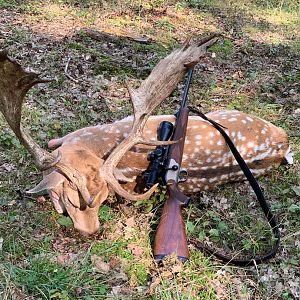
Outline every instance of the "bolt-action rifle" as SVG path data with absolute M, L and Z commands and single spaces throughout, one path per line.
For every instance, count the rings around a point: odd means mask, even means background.
M 182 208 L 187 206 L 189 202 L 189 198 L 178 189 L 178 183 L 186 180 L 187 172 L 181 168 L 189 110 L 187 107 L 187 97 L 193 71 L 193 69 L 189 69 L 183 97 L 179 110 L 175 115 L 176 117 L 175 128 L 171 122 L 165 121 L 161 123 L 158 129 L 158 140 L 165 141 L 171 139 L 178 142 L 169 146 L 159 146 L 147 157 L 151 162 L 144 174 L 144 178 L 146 182 L 146 187 L 149 188 L 157 182 L 167 186 L 168 198 L 165 203 L 159 225 L 156 234 L 154 246 L 154 254 L 156 261 L 161 261 L 167 255 L 175 253 L 180 261 L 185 261 L 189 258 L 189 254 L 186 237 L 185 226 L 182 216 Z
M 149 188 L 158 182 L 167 187 L 168 197 L 165 203 L 154 241 L 154 257 L 157 262 L 161 262 L 165 256 L 172 254 L 176 255 L 178 259 L 184 262 L 189 259 L 189 254 L 186 235 L 185 226 L 182 215 L 182 208 L 187 207 L 191 200 L 179 190 L 178 183 L 186 180 L 187 176 L 187 171 L 181 168 L 188 118 L 189 110 L 211 123 L 213 127 L 220 132 L 244 174 L 248 180 L 269 223 L 276 239 L 271 250 L 262 256 L 252 257 L 245 259 L 240 259 L 224 255 L 213 250 L 194 241 L 193 244 L 199 249 L 214 255 L 224 261 L 237 265 L 247 265 L 261 263 L 275 256 L 279 246 L 280 240 L 280 234 L 279 227 L 272 213 L 256 180 L 249 169 L 247 165 L 235 147 L 229 136 L 221 125 L 206 117 L 205 115 L 195 108 L 187 106 L 187 96 L 193 72 L 193 69 L 189 69 L 183 97 L 179 110 L 175 115 L 176 118 L 175 127 L 171 122 L 165 121 L 161 123 L 158 129 L 158 140 L 167 141 L 170 139 L 177 142 L 168 146 L 159 146 L 147 157 L 150 162 L 148 169 L 144 172 L 143 177 L 146 188 Z

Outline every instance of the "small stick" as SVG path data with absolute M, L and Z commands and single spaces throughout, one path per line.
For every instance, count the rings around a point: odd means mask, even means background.
M 68 68 L 71 58 L 70 56 L 69 56 L 66 64 L 64 70 L 64 72 L 67 78 L 71 80 L 76 83 L 78 83 L 78 80 L 74 78 L 69 74 L 68 73 Z

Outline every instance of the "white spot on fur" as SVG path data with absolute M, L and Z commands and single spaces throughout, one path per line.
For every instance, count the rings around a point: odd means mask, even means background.
M 251 141 L 247 143 L 247 147 L 252 148 L 254 147 L 254 142 Z
M 264 169 L 251 169 L 252 173 L 258 175 L 265 173 L 267 171 Z
M 228 119 L 229 122 L 233 122 L 238 120 L 237 119 L 232 117 L 233 118 Z
M 216 182 L 218 179 L 218 177 L 213 177 L 215 178 L 210 178 L 209 181 L 211 183 Z
M 246 119 L 251 122 L 253 122 L 253 119 L 251 117 L 247 116 L 246 115 Z
M 268 150 L 262 153 L 261 153 L 258 155 L 252 158 L 250 158 L 252 159 L 248 161 L 251 162 L 258 160 L 262 160 L 267 157 L 271 155 L 270 154 L 272 150 L 270 147 Z
M 81 136 L 86 136 L 93 135 L 93 133 L 91 132 L 83 132 L 85 133 Z
M 183 155 L 183 160 L 187 160 L 189 158 L 188 155 L 184 154 Z
M 261 151 L 266 150 L 267 147 L 266 146 L 263 142 L 261 145 L 257 146 L 254 147 L 254 151 Z
M 237 136 L 238 140 L 242 140 L 243 135 L 242 135 L 240 131 L 237 133 Z
M 246 147 L 242 146 L 240 150 L 240 154 L 242 155 L 246 155 L 244 154 L 248 153 L 248 149 Z
M 210 168 L 206 166 L 205 166 L 198 169 L 203 170 L 208 170 Z

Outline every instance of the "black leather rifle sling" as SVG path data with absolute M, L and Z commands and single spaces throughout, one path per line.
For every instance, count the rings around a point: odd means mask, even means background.
M 234 257 L 230 257 L 217 252 L 201 244 L 197 241 L 193 240 L 191 241 L 195 246 L 195 247 L 208 253 L 215 256 L 220 259 L 231 264 L 242 266 L 254 265 L 257 264 L 262 263 L 274 257 L 279 247 L 280 241 L 280 230 L 275 218 L 266 200 L 260 187 L 246 163 L 238 151 L 228 135 L 225 131 L 223 126 L 205 116 L 203 113 L 196 108 L 189 106 L 189 110 L 203 118 L 205 120 L 209 122 L 218 130 L 225 140 L 235 158 L 244 174 L 251 186 L 256 195 L 256 197 L 271 227 L 276 240 L 271 250 L 265 254 L 261 256 L 256 256 L 245 259 L 238 259 Z

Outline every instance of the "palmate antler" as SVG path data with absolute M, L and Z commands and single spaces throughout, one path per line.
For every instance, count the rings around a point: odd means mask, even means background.
M 37 73 L 25 71 L 19 64 L 8 57 L 7 52 L 6 50 L 0 51 L 0 110 L 4 116 L 7 122 L 19 140 L 34 158 L 36 166 L 41 170 L 45 170 L 55 165 L 59 169 L 76 185 L 82 196 L 87 203 L 91 201 L 89 192 L 87 191 L 86 184 L 76 170 L 59 162 L 60 157 L 53 156 L 52 154 L 41 148 L 21 125 L 21 114 L 23 101 L 29 89 L 38 83 L 42 83 L 49 82 L 49 80 L 40 78 Z
M 151 145 L 166 144 L 166 142 L 155 142 L 145 141 L 142 135 L 143 129 L 147 120 L 156 107 L 160 105 L 163 100 L 168 97 L 185 74 L 187 70 L 197 64 L 206 51 L 208 47 L 215 43 L 217 39 L 216 34 L 197 42 L 188 42 L 181 48 L 174 51 L 164 59 L 160 61 L 156 67 L 152 71 L 148 78 L 143 81 L 140 87 L 136 90 L 128 87 L 134 111 L 134 120 L 131 132 L 114 150 L 106 160 L 100 171 L 100 175 L 113 189 L 117 193 L 127 199 L 132 200 L 143 200 L 149 198 L 158 185 L 154 185 L 150 190 L 143 194 L 136 195 L 128 193 L 119 183 L 114 174 L 117 165 L 125 153 L 136 144 L 144 144 Z
M 19 65 L 7 57 L 7 51 L 0 51 L 0 109 L 9 125 L 20 141 L 32 155 L 34 157 L 36 165 L 41 169 L 44 169 L 56 163 L 56 158 L 46 151 L 41 148 L 22 127 L 20 123 L 21 121 L 21 109 L 24 98 L 28 90 L 37 83 L 41 83 L 48 82 L 48 80 L 41 79 L 36 73 L 24 71 L 20 65 Z

